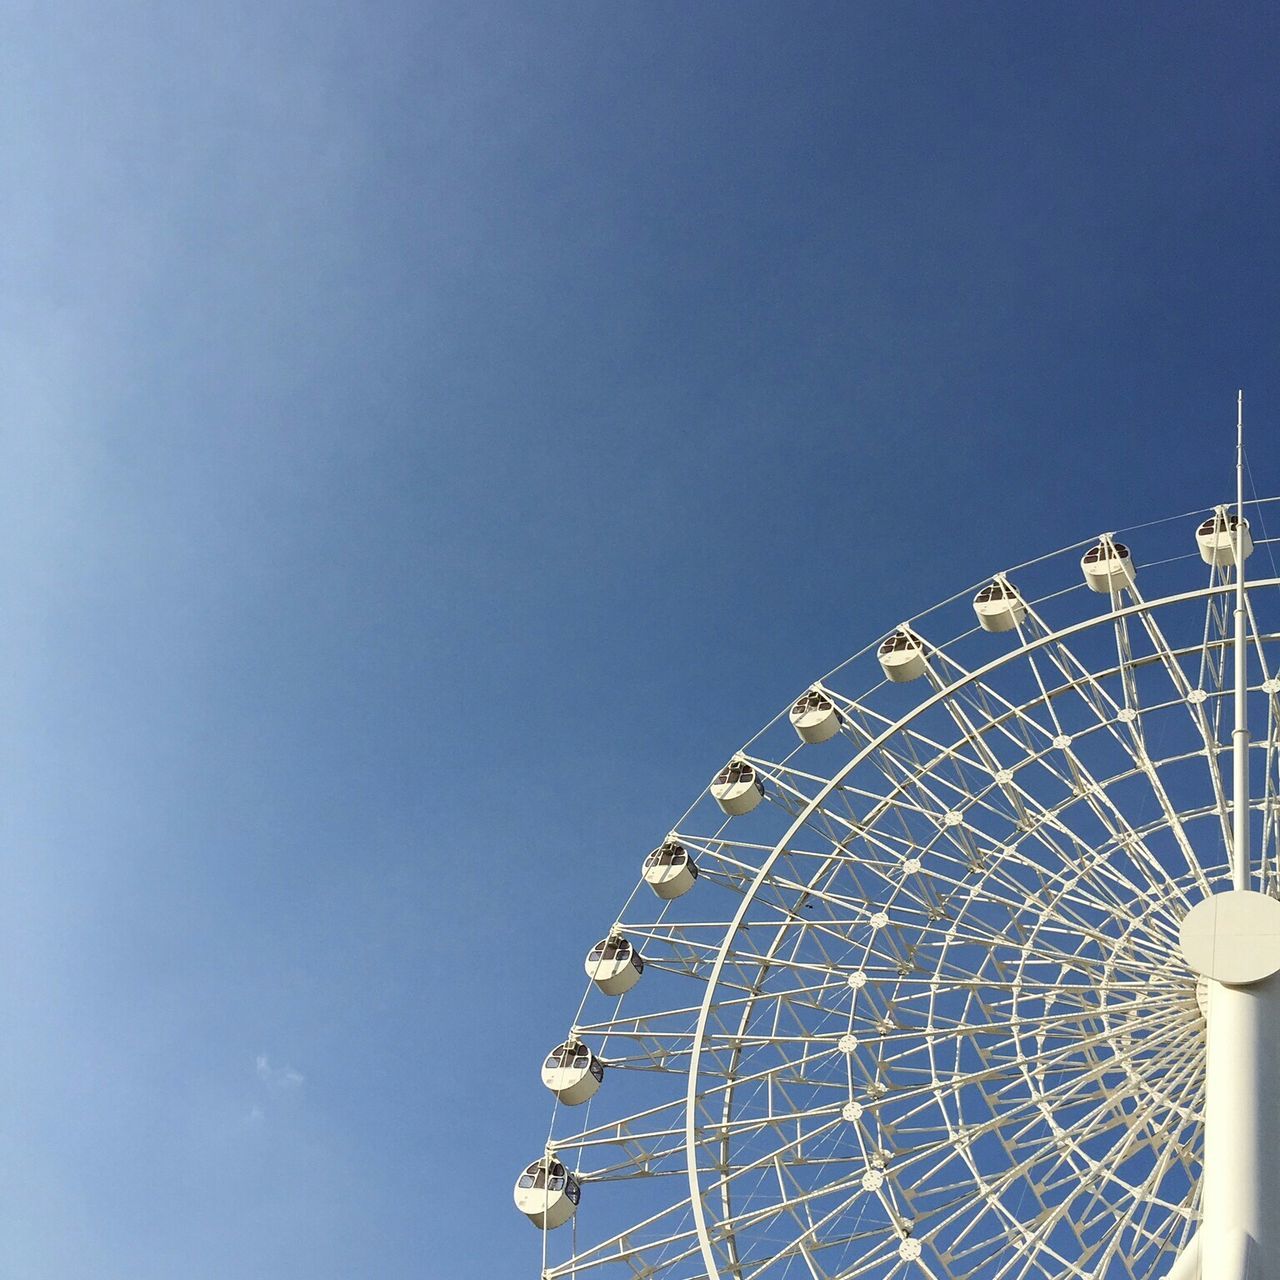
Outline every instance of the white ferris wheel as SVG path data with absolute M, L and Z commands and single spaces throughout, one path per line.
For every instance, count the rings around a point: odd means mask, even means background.
M 898 627 L 815 683 L 733 757 L 641 864 L 639 883 L 586 959 L 587 992 L 543 1062 L 542 1079 L 554 1096 L 547 1142 L 517 1180 L 515 1202 L 539 1230 L 541 1276 L 668 1280 L 880 1280 L 917 1275 L 943 1280 L 1280 1276 L 1280 902 L 1280 579 L 1264 533 L 1268 501 L 1246 505 L 1238 502 L 1087 541 L 990 578 Z

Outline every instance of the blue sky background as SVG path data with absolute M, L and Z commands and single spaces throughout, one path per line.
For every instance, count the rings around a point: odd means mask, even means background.
M 13 4 L 0 9 L 0 505 L 3 881 L 0 904 L 0 1274 L 32 1280 L 188 1280 L 534 1275 L 538 1237 L 509 1204 L 514 1174 L 541 1149 L 549 1106 L 536 1067 L 578 1004 L 582 953 L 606 929 L 650 849 L 729 754 L 813 678 L 899 621 L 981 575 L 1094 533 L 1222 500 L 1229 492 L 1235 388 L 1244 385 L 1257 489 L 1277 493 L 1278 13 L 1272 5 L 243 3 Z

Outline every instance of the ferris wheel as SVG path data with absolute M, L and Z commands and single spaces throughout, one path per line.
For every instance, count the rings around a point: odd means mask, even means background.
M 1272 1274 L 1256 1220 L 1276 1204 L 1239 1185 L 1280 1183 L 1280 1047 L 1256 1028 L 1280 969 L 1280 580 L 1264 531 L 1269 500 L 1202 511 L 1095 538 L 993 576 L 897 627 L 817 681 L 728 761 L 673 829 L 642 845 L 638 884 L 585 959 L 586 993 L 541 1065 L 553 1111 L 544 1146 L 516 1181 L 515 1203 L 537 1227 L 540 1276 L 731 1280 L 848 1280 L 904 1276 L 998 1280 Z M 1205 1241 L 1206 1097 L 1209 1101 L 1218 1144 L 1219 1234 Z M 1234 925 L 1194 911 L 1244 902 Z

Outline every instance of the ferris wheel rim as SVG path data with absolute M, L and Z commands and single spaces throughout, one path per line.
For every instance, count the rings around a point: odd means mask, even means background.
M 916 624 L 950 605 L 965 599 L 998 578 L 1008 581 L 1008 577 L 1107 539 L 1113 540 L 1119 535 L 1129 536 L 1137 532 L 1228 509 L 1232 504 L 1219 503 L 1195 508 L 1115 530 L 1106 531 L 1069 543 L 982 577 L 915 613 L 899 625 L 914 629 Z M 877 638 L 862 646 L 808 685 L 807 690 L 822 689 L 824 684 L 876 649 L 882 638 Z M 787 716 L 789 703 L 762 725 L 739 749 L 744 752 Z M 1280 502 L 1280 494 L 1270 496 L 1257 496 L 1243 503 L 1246 509 L 1258 509 Z M 1273 579 L 1249 580 L 1249 590 L 1259 585 L 1273 584 L 1280 579 L 1280 572 L 1272 556 Z M 1038 599 L 1037 603 L 1082 590 L 1080 583 Z M 700 794 L 673 825 L 677 829 L 702 800 Z M 1171 558 L 1175 562 L 1179 560 L 1193 561 L 1195 554 L 1188 552 Z M 971 628 L 969 632 L 953 637 L 953 641 L 974 633 L 979 628 Z M 1234 589 L 1229 583 L 1215 589 L 1224 592 Z M 1103 620 L 1113 615 L 1102 614 L 1093 621 Z M 1156 561 L 1156 565 L 1170 561 Z
M 1228 574 L 1213 566 L 1221 566 L 1221 561 L 1210 561 L 1202 545 L 1201 558 L 1210 564 L 1209 585 L 1187 590 L 1154 595 L 1152 598 L 1146 599 L 1137 590 L 1131 579 L 1128 583 L 1124 584 L 1120 591 L 1111 589 L 1110 609 L 1062 626 L 1051 626 L 1037 615 L 1035 621 L 1039 630 L 1032 628 L 1029 634 L 1020 634 L 1018 643 L 991 660 L 975 664 L 972 669 L 965 669 L 944 649 L 937 649 L 925 640 L 921 644 L 927 646 L 928 653 L 938 653 L 943 662 L 937 672 L 930 669 L 930 682 L 934 685 L 927 697 L 892 719 L 882 716 L 873 701 L 867 710 L 866 723 L 859 727 L 859 733 L 845 734 L 859 744 L 852 758 L 832 773 L 825 771 L 819 776 L 790 764 L 796 752 L 802 750 L 803 747 L 792 744 L 792 750 L 771 758 L 760 758 L 751 751 L 758 740 L 767 732 L 779 724 L 787 715 L 787 706 L 731 758 L 749 763 L 757 769 L 757 776 L 779 786 L 783 776 L 801 780 L 807 780 L 804 791 L 794 789 L 790 792 L 792 802 L 787 802 L 786 795 L 769 793 L 771 801 L 783 800 L 781 810 L 791 816 L 782 839 L 775 840 L 770 837 L 771 844 L 753 842 L 751 840 L 723 839 L 727 820 L 719 825 L 713 834 L 681 833 L 690 814 L 708 798 L 706 790 L 673 828 L 665 839 L 688 842 L 690 836 L 694 842 L 689 844 L 689 849 L 696 854 L 699 861 L 705 856 L 713 857 L 713 846 L 722 846 L 722 849 L 716 849 L 714 867 L 709 873 L 710 882 L 720 890 L 731 890 L 736 897 L 733 920 L 722 926 L 716 925 L 723 930 L 718 947 L 706 948 L 704 942 L 697 945 L 704 949 L 699 955 L 715 952 L 714 973 L 707 978 L 702 1000 L 698 1002 L 698 1016 L 693 1033 L 686 1035 L 690 1047 L 686 1051 L 670 1050 L 678 1056 L 675 1067 L 664 1067 L 663 1069 L 680 1071 L 688 1077 L 683 1100 L 684 1181 L 687 1183 L 688 1197 L 645 1219 L 641 1226 L 647 1226 L 673 1211 L 684 1213 L 686 1219 L 694 1219 L 697 1231 L 691 1234 L 696 1237 L 697 1248 L 693 1249 L 693 1255 L 700 1254 L 708 1280 L 717 1280 L 721 1276 L 721 1265 L 727 1265 L 735 1280 L 764 1273 L 757 1268 L 772 1265 L 788 1254 L 778 1253 L 773 1255 L 772 1260 L 760 1264 L 758 1255 L 749 1265 L 740 1262 L 734 1242 L 739 1227 L 744 1223 L 747 1226 L 765 1221 L 768 1210 L 753 1209 L 746 1213 L 739 1224 L 739 1213 L 729 1214 L 727 1198 L 722 1207 L 724 1211 L 712 1229 L 709 1227 L 706 1213 L 712 1209 L 710 1198 L 717 1190 L 715 1183 L 705 1188 L 703 1175 L 710 1171 L 711 1165 L 699 1165 L 700 1155 L 710 1160 L 715 1143 L 719 1142 L 727 1157 L 730 1129 L 727 1114 L 732 1110 L 733 1085 L 716 1084 L 708 1092 L 700 1088 L 700 1081 L 703 1079 L 702 1062 L 706 1053 L 713 1051 L 707 1040 L 709 1010 L 716 1005 L 716 994 L 727 959 L 733 949 L 732 942 L 753 911 L 761 886 L 767 881 L 781 853 L 789 846 L 809 816 L 823 811 L 824 802 L 830 799 L 860 763 L 865 762 L 873 752 L 897 734 L 905 736 L 915 723 L 927 718 L 928 712 L 947 705 L 947 700 L 971 685 L 976 686 L 976 692 L 970 700 L 975 704 L 990 691 L 983 687 L 984 679 L 1006 667 L 1015 667 L 1020 661 L 1052 645 L 1088 631 L 1105 630 L 1108 627 L 1120 627 L 1130 619 L 1141 618 L 1145 621 L 1169 606 L 1224 598 L 1234 589 Z M 1006 718 L 1011 725 L 1017 725 L 1019 716 L 1026 718 L 1028 709 L 1043 708 L 1051 713 L 1045 719 L 1052 717 L 1056 721 L 1056 716 L 1052 716 L 1050 697 L 1057 697 L 1069 690 L 1087 687 L 1086 681 L 1092 681 L 1106 675 L 1117 676 L 1131 670 L 1135 671 L 1144 663 L 1156 665 L 1158 671 L 1160 664 L 1181 672 L 1185 689 L 1180 688 L 1177 693 L 1169 693 L 1163 700 L 1148 700 L 1135 701 L 1134 706 L 1145 717 L 1149 712 L 1162 710 L 1177 705 L 1180 701 L 1196 702 L 1196 697 L 1182 697 L 1189 690 L 1203 702 L 1205 698 L 1220 700 L 1225 696 L 1222 689 L 1219 657 L 1215 656 L 1223 646 L 1218 630 L 1210 642 L 1210 622 L 1207 614 L 1205 619 L 1205 638 L 1202 644 L 1184 643 L 1182 637 L 1175 636 L 1179 643 L 1177 649 L 1166 644 L 1163 636 L 1159 637 L 1160 643 L 1165 647 L 1162 649 L 1152 641 L 1133 653 L 1121 652 L 1118 665 L 1112 669 L 1090 665 L 1088 668 L 1081 666 L 1079 679 L 1073 679 L 1059 663 L 1056 673 L 1052 661 L 1046 668 L 1053 677 L 1051 694 L 1041 681 L 1041 692 L 1043 696 L 1027 698 L 1024 693 L 1004 704 L 1009 709 L 991 712 L 978 709 L 978 720 L 975 722 L 985 732 L 986 726 L 999 723 L 999 718 Z M 1140 844 L 1154 833 L 1169 830 L 1184 820 L 1198 824 L 1216 815 L 1221 816 L 1221 805 L 1211 803 L 1188 808 L 1178 799 L 1177 805 L 1163 815 L 1149 816 L 1140 824 L 1130 824 L 1130 814 L 1122 807 L 1114 811 L 1118 827 L 1111 830 L 1111 835 L 1116 836 L 1117 831 L 1124 832 L 1126 836 L 1132 835 Z M 631 903 L 646 881 L 642 875 L 619 916 L 619 922 L 611 932 L 628 932 L 643 943 L 647 954 L 650 944 L 646 938 L 672 946 L 683 938 L 686 940 L 691 924 L 681 925 L 679 918 L 673 917 L 674 923 L 666 926 L 661 925 L 671 904 L 665 901 L 651 927 L 637 922 L 629 925 L 621 923 L 623 917 L 628 919 Z M 1148 1198 L 1144 1201 L 1148 1206 L 1146 1217 L 1154 1204 L 1176 1217 L 1181 1214 L 1184 1220 L 1187 1205 L 1176 1200 L 1161 1200 L 1159 1189 L 1150 1180 L 1135 1183 L 1133 1174 L 1113 1178 L 1125 1205 L 1131 1200 L 1136 1207 L 1140 1195 Z M 665 1007 L 659 1006 L 651 1012 L 634 1019 L 636 1029 L 629 1033 L 626 1029 L 629 1020 L 621 1017 L 621 1007 L 615 1008 L 612 1017 L 582 1026 L 587 1035 L 604 1037 L 601 1046 L 615 1033 L 623 1036 L 641 1034 L 640 1028 L 665 1015 Z M 851 703 L 847 695 L 829 690 L 825 683 L 852 663 L 854 659 L 877 647 L 873 643 L 807 687 L 830 692 L 842 705 L 863 710 L 861 699 L 883 687 L 883 682 L 870 688 L 866 694 L 857 694 Z M 890 798 L 897 795 L 899 804 L 909 787 L 918 786 L 921 779 L 931 780 L 931 770 L 937 762 L 930 763 L 928 755 L 928 736 L 913 735 L 911 741 L 925 745 L 925 761 L 919 761 L 920 774 L 915 777 L 904 775 L 905 781 L 895 784 L 889 774 Z M 837 1125 L 838 1105 L 830 1102 L 823 1103 L 818 1099 L 814 1104 L 807 1104 L 803 1115 L 817 1119 L 825 1116 L 828 1123 L 816 1127 L 806 1136 L 817 1139 Z M 1122 784 L 1127 778 L 1139 778 L 1140 769 L 1100 772 L 1090 785 L 1115 807 L 1110 797 L 1110 790 Z M 735 965 L 741 967 L 745 962 L 765 967 L 780 953 L 783 946 L 781 935 L 767 953 L 752 948 L 742 947 L 740 954 L 733 955 Z M 609 1180 L 611 1177 L 628 1177 L 626 1160 L 610 1165 L 606 1160 L 602 1168 L 600 1160 L 587 1161 L 587 1178 Z M 1072 824 L 1077 820 L 1068 816 L 1071 806 L 1078 802 L 1077 799 L 1067 798 L 1055 803 L 1054 808 L 1040 809 L 1035 820 L 1059 817 L 1068 824 L 1062 831 L 1068 836 L 1072 835 Z M 718 1128 L 704 1108 L 703 1118 L 699 1119 L 695 1102 L 709 1098 L 715 1103 L 722 1098 L 725 1122 Z M 1201 752 L 1188 749 L 1180 754 L 1178 752 L 1166 752 L 1149 760 L 1147 764 L 1162 767 L 1190 760 Z M 997 793 L 994 781 L 969 791 L 960 791 L 963 801 L 957 799 L 958 808 L 966 808 L 972 802 L 981 802 L 984 795 Z M 668 1237 L 668 1243 L 662 1247 L 686 1251 L 674 1254 L 676 1262 L 690 1256 L 684 1245 L 689 1242 L 688 1234 L 678 1231 Z M 1119 707 L 1122 714 L 1116 718 L 1123 721 L 1125 716 L 1133 718 L 1126 687 L 1122 697 L 1119 693 L 1108 699 L 1112 714 Z M 1251 643 L 1256 644 L 1260 653 L 1264 644 L 1270 644 L 1280 639 L 1280 634 L 1273 635 L 1270 632 L 1264 633 L 1251 618 Z M 1058 1257 L 1053 1248 L 1043 1244 L 1037 1246 L 1045 1250 L 1044 1257 L 1062 1264 L 1062 1275 L 1084 1275 L 1063 1258 Z M 1050 756 L 1048 745 L 1040 749 L 1040 754 L 1030 754 L 1012 761 L 1014 770 L 1031 763 L 1044 763 Z M 741 1012 L 732 1014 L 745 1029 L 752 1016 L 752 1004 L 739 997 L 727 1003 L 740 1006 Z M 1186 1093 L 1185 1081 L 1175 1080 L 1171 1086 L 1181 1091 L 1177 1094 L 1177 1103 L 1184 1111 L 1192 1106 L 1195 1098 Z M 792 880 L 781 879 L 774 882 L 774 889 L 805 892 L 803 877 L 798 875 Z M 1249 580 L 1250 596 L 1256 590 L 1280 586 L 1280 576 L 1258 578 Z M 602 1131 L 598 1124 L 594 1130 L 590 1125 L 582 1131 L 580 1139 L 569 1134 L 564 1140 L 570 1149 L 584 1150 L 581 1144 L 593 1131 Z M 1108 730 L 1137 763 L 1136 747 L 1126 739 L 1121 742 L 1122 729 L 1119 724 Z M 1212 750 L 1204 752 L 1210 760 L 1210 775 L 1220 766 L 1219 755 L 1224 749 L 1216 740 Z M 1149 568 L 1195 559 L 1193 553 L 1145 563 Z M 567 1266 L 557 1267 L 546 1272 L 548 1276 L 578 1274 L 579 1269 L 572 1258 Z M 1201 887 L 1184 881 L 1185 875 L 1177 875 L 1178 889 L 1175 890 L 1185 900 L 1185 894 Z M 1194 660 L 1188 663 L 1184 672 L 1180 665 L 1187 656 L 1200 652 L 1201 660 L 1198 686 Z M 1105 734 L 1101 723 L 1072 731 L 1080 735 L 1083 732 L 1085 735 L 1096 733 L 1105 741 Z M 983 1177 L 980 1168 L 972 1160 L 972 1153 L 967 1147 L 964 1156 L 975 1179 Z M 1015 1231 L 1025 1231 L 1014 1216 L 1007 1216 L 1010 1242 L 1016 1238 Z M 1082 1149 L 1076 1154 L 1086 1164 L 1094 1163 L 1101 1171 L 1100 1158 Z M 1175 1000 L 1173 995 L 1160 997 L 1184 1013 L 1187 1007 L 1185 995 Z M 1017 953 L 1016 963 L 1020 967 L 1035 959 L 1029 948 Z M 1047 595 L 1035 594 L 1036 607 L 1047 601 L 1069 593 L 1063 590 Z M 1048 561 L 1053 555 L 1063 555 L 1074 549 L 1089 544 L 1089 539 L 1039 559 Z M 800 1204 L 807 1196 L 801 1196 L 798 1191 L 794 1199 L 779 1201 L 779 1212 L 788 1205 Z M 713 1239 L 726 1252 L 725 1260 L 718 1263 L 712 1250 Z M 586 996 L 571 1028 L 571 1035 L 578 1034 Z M 748 1036 L 741 1045 L 734 1045 L 732 1061 L 736 1064 L 739 1053 L 745 1053 L 744 1045 L 752 1041 Z M 639 1050 L 632 1051 L 639 1055 L 628 1059 L 625 1049 L 621 1062 L 643 1063 L 643 1055 Z M 1168 524 L 1180 517 L 1167 517 L 1134 528 L 1149 527 L 1158 524 Z M 750 1128 L 750 1121 L 735 1120 L 736 1128 L 734 1132 L 747 1132 Z M 892 977 L 875 979 L 887 983 L 885 990 L 892 993 L 898 989 Z M 1071 882 L 1065 882 L 1060 892 L 1060 897 L 1066 902 L 1072 890 Z M 802 861 L 818 855 L 804 848 L 795 851 Z M 1133 733 L 1137 751 L 1142 751 L 1141 733 L 1135 724 Z M 728 1175 L 720 1180 L 721 1195 L 727 1196 L 730 1183 Z M 1136 1222 L 1136 1208 L 1124 1208 L 1127 1222 Z M 1090 1202 L 1096 1211 L 1107 1207 L 1095 1194 Z M 1090 664 L 1096 661 L 1089 646 L 1080 651 Z M 1280 679 L 1264 681 L 1264 688 L 1274 694 L 1273 686 L 1280 685 Z M 1110 1020 L 1124 1015 L 1121 1006 L 1105 1014 Z M 915 1252 L 902 1254 L 903 1259 L 920 1257 L 918 1245 L 911 1245 Z M 947 599 L 950 604 L 962 599 L 969 590 L 959 592 Z M 944 868 L 944 875 L 963 876 L 963 866 L 949 871 Z M 756 993 L 755 998 L 768 1001 L 776 998 L 776 994 Z M 865 1268 L 861 1264 L 847 1273 L 849 1276 L 862 1275 Z M 817 987 L 815 997 L 820 1002 L 824 999 L 827 988 Z M 757 1070 L 757 1077 L 768 1075 L 770 1071 L 778 1071 L 779 1067 L 765 1067 L 763 1071 Z M 927 805 L 914 811 L 924 819 L 930 816 Z M 978 630 L 972 627 L 969 631 L 959 633 L 959 639 L 966 640 Z M 666 1111 L 670 1103 L 654 1104 L 652 1112 Z M 810 794 L 807 788 L 808 783 L 821 784 L 816 794 Z M 940 608 L 939 604 L 917 616 L 918 620 Z M 1132 602 L 1122 605 L 1123 592 L 1128 591 Z M 851 794 L 876 795 L 883 793 L 878 789 L 874 793 L 863 790 Z M 659 1268 L 674 1265 L 669 1254 Z M 954 646 L 957 636 L 953 634 L 943 645 Z M 794 964 L 795 955 L 782 962 L 785 968 Z M 598 1265 L 604 1255 L 597 1253 L 595 1263 L 589 1261 L 585 1265 Z M 705 960 L 697 959 L 699 971 L 705 973 Z M 788 972 L 802 976 L 803 965 Z M 992 1202 L 997 1211 L 1005 1213 L 1003 1204 Z M 816 1196 L 828 1192 L 819 1186 L 812 1194 Z M 1003 574 L 981 581 L 989 582 L 1004 578 Z M 1143 628 L 1136 628 L 1133 633 L 1140 638 L 1143 635 Z M 1116 849 L 1129 848 L 1117 839 Z M 911 1159 L 917 1159 L 919 1152 L 912 1148 Z M 548 1152 L 554 1148 L 554 1141 L 549 1137 Z M 1186 1156 L 1180 1153 L 1176 1158 L 1185 1164 Z M 938 1069 L 933 1070 L 934 1082 L 940 1077 Z M 1079 1022 L 1083 1014 L 1072 1015 L 1074 1021 Z M 858 1142 L 862 1144 L 864 1135 L 858 1130 Z M 980 768 L 981 760 L 967 762 Z M 683 972 L 678 962 L 672 972 Z M 1206 663 L 1208 664 L 1211 679 L 1206 679 Z M 1070 653 L 1071 662 L 1078 663 L 1080 660 Z M 1198 868 L 1199 864 L 1193 858 L 1190 867 Z M 1170 875 L 1170 868 L 1155 868 Z M 1215 702 L 1205 709 L 1212 714 Z M 1064 777 L 1050 768 L 1050 775 Z M 1027 1076 L 1028 1087 L 1032 1087 L 1033 1082 L 1030 1076 Z M 637 1118 L 646 1114 L 644 1110 L 635 1113 Z M 661 1170 L 664 1174 L 674 1172 L 666 1167 Z M 801 734 L 802 744 L 811 740 Z M 768 909 L 777 910 L 777 904 L 769 904 Z M 911 623 L 905 624 L 914 633 L 915 627 Z M 947 813 L 947 818 L 958 817 L 958 814 Z M 810 1061 L 806 1049 L 803 1061 Z M 591 1174 L 593 1164 L 597 1168 L 597 1174 Z M 950 1117 L 943 1116 L 945 1123 L 950 1124 Z M 688 1059 L 688 1068 L 679 1063 Z M 667 1135 L 673 1131 L 663 1129 L 661 1133 Z M 1253 746 L 1262 747 L 1264 745 L 1260 740 Z M 1012 777 L 1012 770 L 1001 771 Z M 998 630 L 984 625 L 983 630 Z M 724 1048 L 715 1050 L 717 1054 L 724 1053 Z M 802 805 L 797 814 L 796 801 Z M 834 1243 L 839 1244 L 842 1237 L 836 1237 Z M 963 735 L 955 742 L 963 744 Z M 717 1033 L 724 1041 L 726 1033 Z M 787 1148 L 779 1148 L 785 1157 Z M 625 1242 L 625 1233 L 617 1238 Z M 574 1256 L 577 1258 L 577 1245 L 574 1245 Z M 1079 583 L 1072 590 L 1081 591 Z M 815 1004 L 814 1009 L 822 1008 L 821 1003 Z M 1153 885 L 1148 885 L 1142 891 L 1154 888 Z M 723 1066 L 721 1066 L 721 1075 L 717 1079 L 723 1079 Z M 736 1068 L 731 1068 L 729 1072 L 732 1077 Z M 989 714 L 994 717 L 988 721 L 985 717 Z M 903 1236 L 904 1249 L 906 1248 L 906 1236 Z M 1264 537 L 1262 545 L 1271 540 Z M 1099 543 L 1107 541 L 1104 534 Z M 841 1183 L 833 1184 L 839 1191 Z M 1017 1040 L 1018 1032 L 1013 1033 L 1014 1040 Z M 622 1252 L 615 1254 L 620 1261 Z M 592 1256 L 590 1249 L 584 1257 Z M 996 738 L 996 745 L 1004 739 Z M 763 861 L 752 850 L 763 856 Z M 1267 499 L 1266 501 L 1280 501 L 1280 499 Z M 826 1037 L 828 1033 L 822 1031 L 821 1036 Z M 671 1154 L 676 1148 L 671 1148 L 667 1154 Z M 1144 1244 L 1143 1247 L 1160 1247 Z M 1015 844 L 1023 838 L 1016 837 Z M 639 1260 L 643 1254 L 634 1255 Z M 1006 728 L 1006 735 L 1013 740 Z M 741 851 L 735 858 L 734 851 Z M 1005 885 L 1006 890 L 1010 889 L 1012 885 Z M 793 718 L 793 726 L 799 732 Z M 726 814 L 734 812 L 726 808 Z M 928 846 L 921 846 L 922 850 L 927 850 Z M 999 882 L 993 882 L 999 890 Z M 591 984 L 586 988 L 589 995 Z M 1112 966 L 1116 961 L 1107 961 Z M 1040 730 L 1043 726 L 1032 726 Z M 650 887 L 658 891 L 651 882 Z M 984 893 L 987 891 L 984 879 Z M 853 1237 L 843 1237 L 852 1241 Z M 687 1268 L 689 1262 L 682 1263 Z M 744 1080 L 749 1080 L 750 1076 L 744 1077 Z M 755 1043 L 761 1043 L 757 1037 Z M 666 967 L 671 967 L 671 960 Z M 830 857 L 829 854 L 824 854 L 824 857 Z M 1036 960 L 1036 963 L 1041 963 L 1042 960 Z M 830 1047 L 825 1052 L 830 1053 Z
M 707 1280 L 722 1280 L 706 1222 L 698 1161 L 697 1118 L 698 1081 L 705 1034 L 718 983 L 733 939 L 741 926 L 761 886 L 765 883 L 778 859 L 811 815 L 873 751 L 960 688 L 972 683 L 1040 649 L 1103 625 L 1150 613 L 1167 606 L 1224 595 L 1235 589 L 1227 582 L 1151 599 L 1143 598 L 1025 641 L 946 685 L 936 689 L 884 729 L 835 772 L 798 815 L 763 860 L 749 889 L 743 894 L 734 917 L 729 924 L 707 982 L 698 1020 L 694 1029 L 685 1101 L 685 1145 L 690 1207 L 698 1233 Z M 1250 580 L 1249 590 L 1280 586 L 1280 577 Z

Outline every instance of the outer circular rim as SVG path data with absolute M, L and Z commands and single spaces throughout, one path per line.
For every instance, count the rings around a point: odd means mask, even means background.
M 722 1273 L 712 1246 L 713 1236 L 723 1242 L 728 1234 L 721 1223 L 713 1230 L 707 1220 L 698 1155 L 706 1138 L 698 1134 L 697 1111 L 701 1067 L 709 1016 L 716 1004 L 718 985 L 736 935 L 748 918 L 761 888 L 776 862 L 807 821 L 873 750 L 922 718 L 963 687 L 1026 659 L 1027 655 L 1074 636 L 1185 603 L 1209 601 L 1234 589 L 1228 581 L 1216 585 L 1134 601 L 1121 607 L 1113 594 L 1112 609 L 1028 639 L 942 686 L 883 729 L 876 741 L 867 745 L 830 776 L 764 857 L 724 932 L 704 991 L 693 1036 L 685 1100 L 685 1150 L 690 1210 L 695 1220 L 706 1277 L 722 1280 Z M 1253 579 L 1249 584 L 1250 593 L 1280 585 L 1280 577 Z M 1187 883 L 1182 890 L 1188 901 L 1203 884 Z M 793 698 L 769 726 L 786 716 L 795 702 Z M 742 1015 L 744 1027 L 751 1014 L 748 1005 Z M 730 1108 L 732 1093 L 727 1092 L 726 1111 Z M 1053 554 L 1062 555 L 1085 544 Z M 810 687 L 823 688 L 821 680 Z

